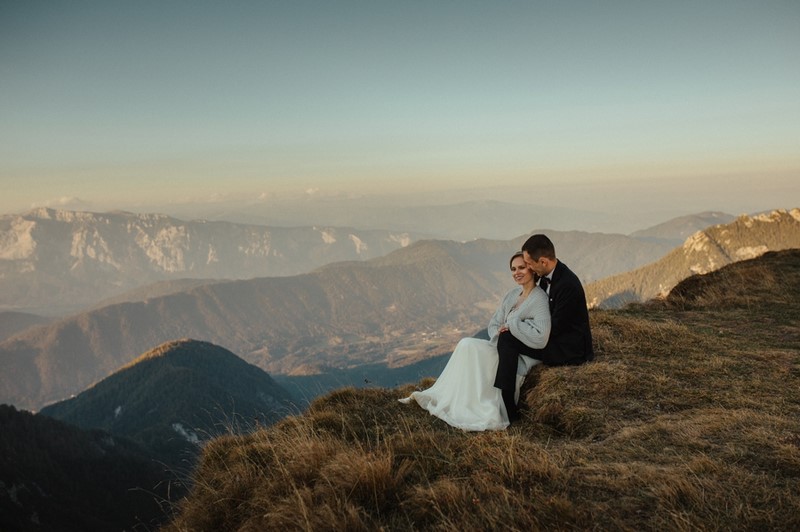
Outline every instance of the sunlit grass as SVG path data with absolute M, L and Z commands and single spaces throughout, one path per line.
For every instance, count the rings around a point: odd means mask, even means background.
M 556 529 L 674 530 L 791 530 L 800 528 L 800 338 L 797 323 L 784 316 L 798 316 L 800 254 L 795 253 L 769 264 L 774 284 L 766 280 L 759 297 L 730 295 L 742 286 L 742 279 L 711 279 L 701 297 L 691 290 L 661 302 L 591 314 L 597 359 L 580 367 L 536 368 L 523 385 L 523 419 L 504 432 L 467 433 L 454 429 L 421 409 L 396 402 L 416 387 L 410 385 L 395 389 L 341 389 L 315 401 L 305 413 L 248 435 L 220 437 L 207 445 L 195 476 L 194 489 L 167 530 L 533 530 Z

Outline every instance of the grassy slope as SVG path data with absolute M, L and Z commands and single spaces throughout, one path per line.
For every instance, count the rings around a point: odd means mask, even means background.
M 800 517 L 800 251 L 769 254 L 681 284 L 667 301 L 591 314 L 598 356 L 594 362 L 580 367 L 537 369 L 525 382 L 523 420 L 504 432 L 462 433 L 418 408 L 396 402 L 414 388 L 358 390 L 342 389 L 314 402 L 306 413 L 248 436 L 226 436 L 208 444 L 196 475 L 195 489 L 167 530 L 359 529 L 553 529 L 683 530 L 706 529 L 799 529 Z M 758 273 L 759 292 L 749 292 L 745 280 Z

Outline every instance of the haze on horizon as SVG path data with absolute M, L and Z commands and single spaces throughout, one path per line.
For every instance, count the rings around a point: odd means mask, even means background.
M 646 3 L 640 2 L 297 2 L 0 2 L 0 213 L 14 213 L 45 205 L 78 209 L 209 213 L 222 217 L 241 208 L 265 212 L 280 208 L 321 217 L 327 209 L 354 210 L 360 205 L 441 204 L 482 199 L 638 216 L 640 228 L 679 215 L 715 209 L 734 214 L 800 206 L 800 3 L 787 1 Z

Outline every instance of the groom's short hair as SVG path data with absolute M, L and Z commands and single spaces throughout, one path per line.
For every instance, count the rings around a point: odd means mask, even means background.
M 542 257 L 554 260 L 556 259 L 555 250 L 553 243 L 548 237 L 543 234 L 535 234 L 526 240 L 521 249 L 527 253 L 534 261 L 538 261 Z

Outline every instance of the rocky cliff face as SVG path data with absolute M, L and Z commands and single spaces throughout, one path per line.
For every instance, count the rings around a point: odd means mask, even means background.
M 800 248 L 800 208 L 789 210 L 778 210 L 754 216 L 742 215 L 730 223 L 717 225 L 695 233 L 685 240 L 683 245 L 675 249 L 660 260 L 627 273 L 617 275 L 589 284 L 586 288 L 589 306 L 606 307 L 618 307 L 627 303 L 641 301 L 665 295 L 680 281 L 692 275 L 708 273 L 731 263 L 757 257 L 768 251 Z
M 382 231 L 361 231 L 345 228 L 321 227 L 280 228 L 222 222 L 184 221 L 158 214 L 103 213 L 73 212 L 41 208 L 24 214 L 0 217 L 0 308 L 54 313 L 59 307 L 73 310 L 136 287 L 164 280 L 184 278 L 242 279 L 256 277 L 293 275 L 307 272 L 329 262 L 370 259 L 408 245 L 417 238 L 409 233 Z

